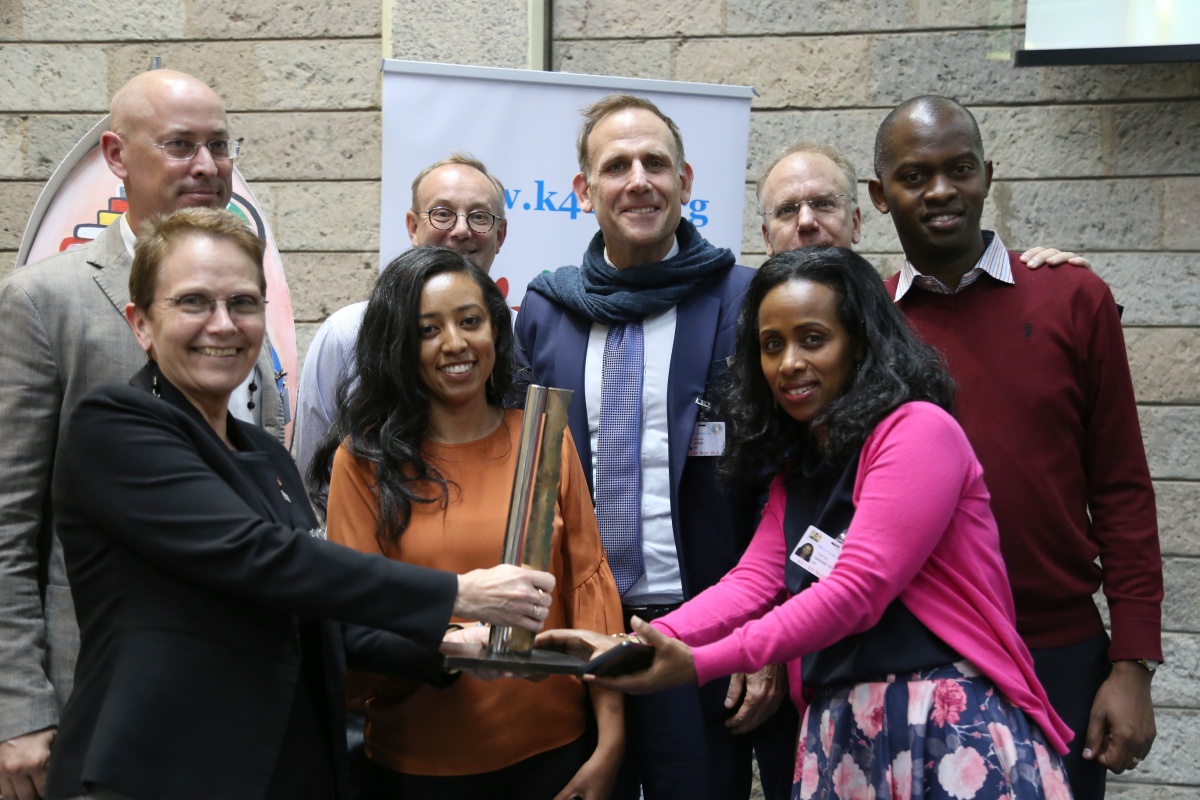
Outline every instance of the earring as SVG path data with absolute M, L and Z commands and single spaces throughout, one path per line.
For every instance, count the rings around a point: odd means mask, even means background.
M 256 382 L 252 380 L 249 385 L 248 389 L 249 389 L 250 398 L 251 398 L 247 404 L 247 408 L 252 411 L 256 406 L 253 400 L 254 392 L 256 392 L 258 388 Z
M 495 391 L 495 385 L 494 372 L 489 375 L 488 384 L 491 390 Z
M 155 374 L 152 379 L 152 394 L 157 398 L 161 398 L 161 394 L 159 388 L 157 374 Z

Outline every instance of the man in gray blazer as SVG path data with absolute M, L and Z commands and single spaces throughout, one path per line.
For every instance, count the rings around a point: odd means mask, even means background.
M 146 361 L 124 318 L 135 233 L 143 221 L 188 206 L 226 207 L 231 195 L 232 161 L 239 143 L 231 139 L 222 100 L 207 86 L 190 75 L 159 69 L 132 78 L 112 99 L 110 131 L 103 133 L 100 145 L 110 169 L 125 185 L 129 211 L 90 243 L 13 272 L 0 283 L 0 795 L 7 800 L 38 799 L 44 790 L 45 769 L 62 707 L 70 693 L 78 647 L 78 632 L 61 550 L 50 515 L 50 481 L 60 435 L 75 404 L 84 393 L 103 382 L 127 382 Z M 266 346 L 257 366 L 230 401 L 230 411 L 243 420 L 256 422 L 282 438 L 283 411 Z

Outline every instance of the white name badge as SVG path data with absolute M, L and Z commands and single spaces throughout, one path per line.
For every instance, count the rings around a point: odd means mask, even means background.
M 791 561 L 820 579 L 829 576 L 841 552 L 842 542 L 839 538 L 833 537 L 810 525 L 789 557 Z
M 688 456 L 721 456 L 725 453 L 726 431 L 725 422 L 698 422 L 695 428 L 689 449 Z

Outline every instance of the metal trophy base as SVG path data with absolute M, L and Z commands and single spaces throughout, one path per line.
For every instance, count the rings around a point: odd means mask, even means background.
M 489 670 L 497 672 L 509 672 L 519 675 L 544 675 L 561 674 L 582 676 L 586 665 L 591 663 L 562 652 L 535 648 L 529 654 L 489 652 L 486 646 L 459 642 L 443 642 L 438 649 L 445 658 L 445 667 L 449 670 Z

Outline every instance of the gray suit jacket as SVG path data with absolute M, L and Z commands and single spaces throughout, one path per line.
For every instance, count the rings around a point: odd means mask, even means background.
M 0 283 L 0 741 L 58 724 L 60 710 L 71 691 L 78 650 L 78 631 L 60 544 L 52 529 L 50 486 L 58 444 L 72 409 L 85 392 L 105 382 L 127 383 L 147 360 L 124 319 L 124 308 L 129 301 L 128 280 L 132 264 L 117 224 L 112 224 L 91 243 L 17 270 Z M 258 361 L 264 427 L 282 439 L 283 414 L 266 345 Z

